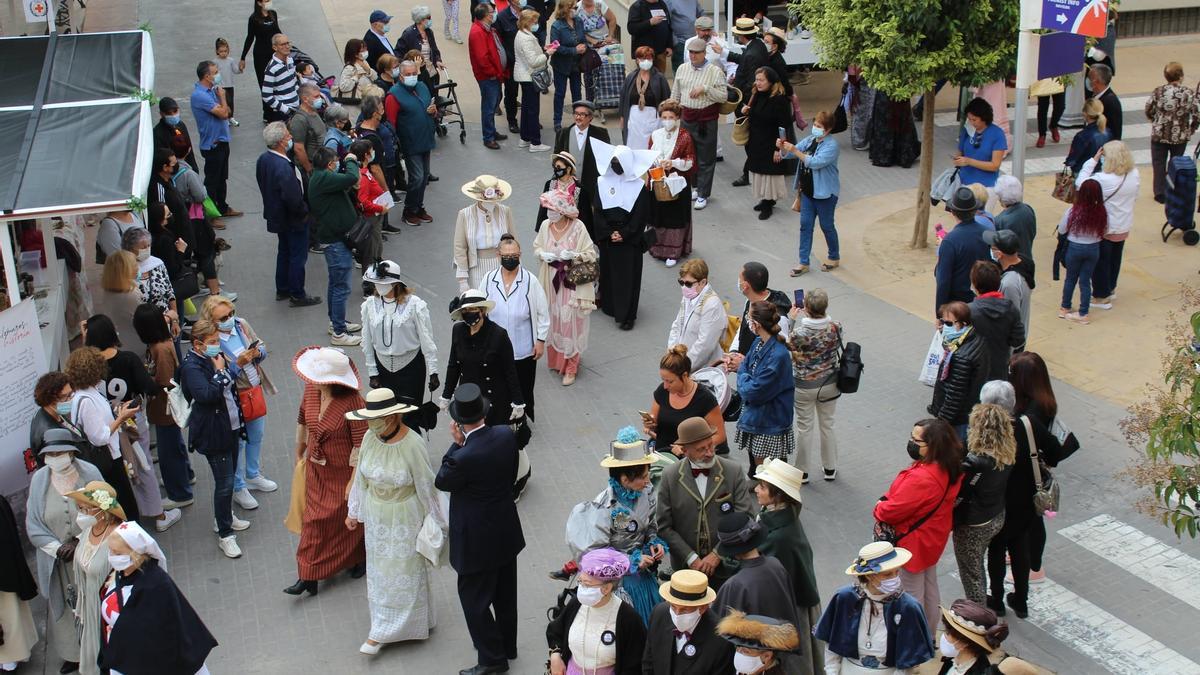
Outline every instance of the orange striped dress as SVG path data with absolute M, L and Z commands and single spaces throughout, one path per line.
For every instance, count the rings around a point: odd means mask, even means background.
M 366 422 L 345 420 L 345 413 L 364 407 L 364 401 L 357 391 L 341 390 L 347 392 L 331 400 L 322 417 L 320 410 L 320 391 L 315 385 L 307 384 L 305 390 L 297 421 L 307 427 L 305 489 L 306 501 L 303 513 L 300 541 L 297 553 L 298 575 L 301 580 L 319 580 L 328 578 L 340 571 L 365 561 L 363 528 L 348 530 L 344 524 L 348 513 L 344 494 L 354 470 L 350 462 L 352 450 L 359 446 L 367 429 Z

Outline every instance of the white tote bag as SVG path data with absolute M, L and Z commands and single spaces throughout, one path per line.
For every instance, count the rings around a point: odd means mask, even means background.
M 918 380 L 922 383 L 932 387 L 936 384 L 939 369 L 944 353 L 941 331 L 935 330 L 922 368 L 919 375 Z
M 171 388 L 168 392 L 168 411 L 178 427 L 181 429 L 186 429 L 192 406 L 185 396 L 182 387 L 180 387 L 173 378 L 170 382 Z

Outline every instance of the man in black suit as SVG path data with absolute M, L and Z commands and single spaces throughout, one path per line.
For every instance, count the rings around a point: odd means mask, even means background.
M 366 31 L 362 39 L 368 50 L 368 64 L 373 68 L 377 68 L 379 57 L 385 54 L 397 55 L 394 48 L 386 34 L 390 29 L 390 22 L 393 17 L 379 9 L 372 11 L 369 17 L 370 28 Z
M 1112 90 L 1110 85 L 1113 75 L 1113 71 L 1109 66 L 1102 63 L 1095 63 L 1089 67 L 1087 74 L 1091 88 L 1092 96 L 1098 99 L 1102 105 L 1110 140 L 1122 140 L 1122 105 L 1117 95 Z
M 611 143 L 607 128 L 592 125 L 595 106 L 589 101 L 582 99 L 573 103 L 574 124 L 563 128 L 557 132 L 553 150 L 555 154 L 566 151 L 570 153 L 575 159 L 580 181 L 587 194 L 592 196 L 593 209 L 599 202 L 596 190 L 599 172 L 589 145 L 590 138 L 596 138 L 606 143 Z M 588 225 L 589 232 L 593 231 L 594 214 L 581 214 L 580 219 Z
M 517 474 L 518 452 L 515 437 L 507 426 L 485 426 L 485 420 L 490 404 L 476 384 L 468 383 L 458 387 L 449 406 L 453 443 L 444 456 L 435 481 L 437 489 L 450 493 L 449 535 L 450 563 L 458 575 L 458 592 L 470 635 L 478 653 L 478 665 L 460 671 L 458 675 L 489 675 L 508 672 L 508 661 L 517 658 L 517 555 L 525 546 L 519 517 L 512 496 L 512 486 Z
M 507 55 L 507 78 L 503 83 L 503 105 L 510 132 L 516 134 L 520 133 L 517 115 L 520 83 L 513 81 L 513 74 L 515 61 L 514 50 L 515 37 L 518 31 L 518 22 L 522 8 L 519 2 L 509 2 L 505 9 L 496 13 L 494 28 L 500 37 L 502 45 Z
M 732 31 L 736 40 L 743 48 L 741 54 L 729 51 L 729 60 L 737 64 L 737 68 L 732 85 L 741 91 L 743 104 L 748 104 L 751 97 L 757 68 L 768 65 L 769 53 L 764 41 L 759 37 L 759 29 L 753 18 L 738 18 Z M 741 176 L 732 183 L 735 187 L 749 185 L 748 164 L 744 164 Z M 749 150 L 747 149 L 747 163 Z
M 320 298 L 308 295 L 304 289 L 308 242 L 309 211 L 300 171 L 286 153 L 292 136 L 283 122 L 271 122 L 262 132 L 267 149 L 259 157 L 256 164 L 256 178 L 263 203 L 263 216 L 266 221 L 268 232 L 275 234 L 278 240 L 275 281 L 277 300 L 289 300 L 292 307 L 312 306 L 321 302 Z
M 650 615 L 642 664 L 642 675 L 733 675 L 734 646 L 718 636 L 714 631 L 718 618 L 709 610 L 717 594 L 707 585 L 707 575 L 695 570 L 684 569 L 673 573 L 670 580 L 660 586 L 659 593 L 665 601 L 656 606 Z

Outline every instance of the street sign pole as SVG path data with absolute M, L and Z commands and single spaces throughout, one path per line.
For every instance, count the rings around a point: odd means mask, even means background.
M 1037 36 L 1030 31 L 1030 27 L 1036 27 L 1042 11 L 1042 0 L 1021 0 L 1021 19 L 1018 40 L 1015 104 L 1013 131 L 1014 146 L 1011 155 L 1012 174 L 1020 181 L 1024 182 L 1024 167 L 1028 121 L 1028 109 L 1029 89 L 1036 79 L 1037 65 Z

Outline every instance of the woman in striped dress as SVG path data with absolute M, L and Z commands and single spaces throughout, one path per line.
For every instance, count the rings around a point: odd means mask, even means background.
M 366 422 L 347 420 L 345 414 L 364 407 L 363 398 L 358 394 L 359 376 L 351 360 L 339 349 L 312 346 L 303 349 L 294 357 L 293 370 L 306 383 L 298 418 L 296 453 L 297 461 L 305 461 L 304 486 L 305 502 L 303 511 L 299 545 L 297 551 L 298 581 L 283 592 L 293 595 L 318 593 L 317 582 L 349 567 L 352 578 L 360 578 L 365 572 L 365 549 L 362 529 L 346 529 L 348 512 L 345 494 L 353 475 L 359 446 L 367 429 Z

